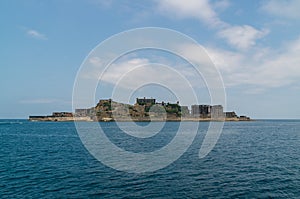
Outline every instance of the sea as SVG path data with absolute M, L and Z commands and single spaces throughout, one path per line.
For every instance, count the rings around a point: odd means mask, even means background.
M 0 120 L 0 198 L 181 198 L 300 198 L 300 120 L 261 120 L 242 122 L 225 122 L 223 131 L 215 146 L 208 155 L 203 158 L 199 159 L 199 150 L 206 134 L 210 122 L 200 122 L 195 138 L 183 155 L 173 162 L 165 167 L 155 171 L 142 173 L 130 173 L 112 168 L 101 162 L 90 153 L 82 142 L 73 122 L 32 122 L 25 120 Z M 115 122 L 104 122 L 99 124 L 111 142 L 123 149 L 137 153 L 145 153 L 157 150 L 174 139 L 180 122 L 166 122 L 158 134 L 149 138 L 138 138 L 124 133 Z M 135 125 L 146 126 L 150 124 L 141 122 Z M 87 131 L 92 123 L 86 122 Z M 123 124 L 130 126 L 130 122 Z M 185 133 L 189 134 L 188 127 Z M 121 158 L 120 164 L 124 162 Z

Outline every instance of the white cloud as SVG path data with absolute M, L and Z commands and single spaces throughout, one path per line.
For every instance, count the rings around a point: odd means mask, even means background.
M 218 15 L 214 9 L 225 9 L 229 6 L 229 2 L 227 0 L 217 1 L 213 3 L 208 0 L 188 0 L 184 1 L 180 0 L 161 0 L 157 2 L 159 9 L 163 14 L 167 14 L 172 17 L 177 16 L 183 18 L 193 18 L 197 19 L 215 29 L 219 37 L 225 39 L 228 44 L 236 48 L 241 49 L 246 49 L 250 47 L 255 45 L 257 40 L 263 37 L 268 34 L 269 30 L 259 30 L 249 25 L 234 26 L 220 19 Z
M 149 60 L 147 59 L 140 58 L 136 58 L 134 59 L 124 60 L 124 61 L 117 63 L 112 64 L 105 72 L 101 78 L 101 80 L 109 83 L 116 84 L 120 79 L 131 71 L 135 69 L 136 67 L 149 64 Z M 142 79 L 147 74 L 145 70 L 145 73 L 141 74 Z M 149 73 L 151 71 L 147 71 L 149 75 Z M 132 79 L 132 81 L 136 81 L 134 80 Z
M 161 88 L 165 88 L 170 91 L 176 93 L 176 97 L 181 98 L 180 103 L 187 104 L 195 103 L 193 96 L 191 96 L 191 89 L 197 88 L 197 90 L 204 88 L 206 89 L 205 83 L 200 75 L 189 65 L 185 62 L 180 63 L 174 62 L 167 57 L 163 57 L 156 55 L 149 55 L 149 59 L 146 54 L 141 56 L 137 55 L 131 55 L 129 54 L 117 60 L 106 68 L 102 76 L 100 77 L 101 73 L 106 66 L 98 57 L 91 57 L 87 59 L 88 69 L 83 71 L 80 78 L 84 78 L 83 82 L 87 82 L 87 84 L 83 83 L 83 88 L 86 84 L 88 90 L 89 83 L 97 81 L 99 86 L 97 92 L 102 93 L 107 93 L 106 88 L 109 88 L 112 93 L 107 94 L 117 101 L 126 102 L 126 96 L 134 91 L 142 91 L 143 86 L 157 86 Z M 171 95 L 169 93 L 159 93 L 163 96 Z M 205 97 L 208 93 L 203 94 L 200 99 L 206 99 Z M 152 91 L 157 94 L 162 91 L 156 90 Z M 110 89 L 112 85 L 114 89 Z
M 220 10 L 224 10 L 228 8 L 230 6 L 230 2 L 227 0 L 217 0 L 217 1 L 213 3 L 213 7 L 216 9 Z
M 274 49 L 253 47 L 250 51 L 241 51 L 227 50 L 213 47 L 207 48 L 208 53 L 211 58 L 221 73 L 226 87 L 230 87 L 243 86 L 245 94 L 259 94 L 267 89 L 297 84 L 300 77 L 300 69 L 299 65 L 300 61 L 300 35 L 299 39 L 289 42 L 275 50 Z M 174 78 L 174 73 L 166 70 L 162 71 L 161 67 L 151 64 L 150 60 L 146 58 L 131 57 L 127 57 L 112 64 L 105 72 L 105 74 L 101 77 L 101 81 L 116 85 L 120 79 L 125 78 L 119 86 L 126 88 L 131 89 L 142 82 L 147 81 L 152 82 L 156 80 L 161 79 L 180 89 L 184 90 L 178 78 Z M 182 76 L 186 78 L 193 87 L 204 87 L 203 80 L 190 66 L 179 64 L 172 64 L 162 61 L 164 59 L 156 59 L 162 63 L 170 66 L 179 72 Z M 182 52 L 182 56 L 197 63 L 202 63 L 203 59 L 195 49 L 195 46 L 185 46 L 181 46 Z M 99 58 L 93 57 L 88 60 L 94 67 L 87 76 L 98 80 L 97 71 L 102 62 Z M 147 66 L 145 67 L 138 67 L 140 66 Z
M 215 27 L 221 25 L 223 25 L 224 22 L 223 22 L 219 19 L 217 15 L 210 5 L 208 0 L 190 0 L 186 1 L 178 0 L 158 0 L 157 2 L 160 10 L 162 13 L 166 13 L 172 16 L 177 16 L 183 18 L 196 18 L 209 25 Z
M 95 79 L 114 85 L 119 84 L 118 86 L 125 88 L 130 89 L 134 87 L 143 81 L 147 81 L 151 82 L 160 81 L 167 82 L 179 88 L 186 89 L 182 85 L 178 78 L 184 78 L 188 80 L 192 86 L 201 87 L 205 87 L 204 82 L 201 81 L 201 77 L 194 68 L 190 64 L 189 66 L 183 63 L 178 63 L 174 64 L 169 60 L 159 56 L 151 57 L 156 61 L 152 61 L 147 58 L 137 57 L 132 57 L 129 55 L 117 61 L 109 66 L 100 78 L 100 70 L 101 72 L 104 66 L 98 57 L 91 57 L 88 61 L 91 65 L 90 69 L 83 74 L 82 78 Z M 189 59 L 199 60 L 199 56 L 197 57 L 193 57 L 194 54 L 187 54 Z M 182 48 L 182 50 L 184 53 L 186 48 Z M 122 79 L 122 83 L 118 82 Z M 173 71 L 177 71 L 176 73 Z
M 242 63 L 244 57 L 242 53 L 229 51 L 221 49 L 213 48 L 207 48 L 207 50 L 211 59 L 218 69 L 227 73 L 229 73 L 233 72 L 243 65 L 239 65 Z
M 87 61 L 90 61 L 88 62 L 94 66 L 101 66 L 103 63 L 99 57 L 92 57 Z
M 262 10 L 272 15 L 292 19 L 300 19 L 300 11 L 299 13 L 300 5 L 300 1 L 298 0 L 268 0 L 270 1 L 266 1 L 262 6 Z
M 266 30 L 258 30 L 249 25 L 246 25 L 242 26 L 232 26 L 224 29 L 218 32 L 218 37 L 226 39 L 229 44 L 239 49 L 246 49 L 255 45 L 256 44 L 256 40 L 261 38 L 265 36 L 270 31 Z
M 31 37 L 38 39 L 47 40 L 47 39 L 46 35 L 45 35 L 41 33 L 36 30 L 31 29 L 27 29 L 26 31 L 27 32 L 25 33 Z
M 282 49 L 281 53 L 275 53 L 271 55 L 269 59 L 264 62 L 261 67 L 256 70 L 258 75 L 256 76 L 261 79 L 265 78 L 262 82 L 266 83 L 270 86 L 275 87 L 286 85 L 294 83 L 298 81 L 300 77 L 300 66 L 299 68 L 300 60 L 299 56 L 300 52 L 300 36 L 298 39 L 288 44 Z
M 253 87 L 249 90 L 245 90 L 246 93 L 254 93 L 261 92 L 266 89 L 291 85 L 298 82 L 300 77 L 300 56 L 299 58 L 300 50 L 300 36 L 299 39 L 290 42 L 280 47 L 279 50 L 275 50 L 256 48 L 253 53 L 237 52 L 213 48 L 209 48 L 208 51 L 216 65 L 222 73 L 226 86 L 235 86 L 248 85 Z

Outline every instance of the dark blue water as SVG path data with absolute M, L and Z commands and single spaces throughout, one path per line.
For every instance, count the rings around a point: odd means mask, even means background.
M 28 122 L 24 120 L 0 120 L 0 198 L 17 198 L 21 197 L 38 198 L 42 197 L 53 198 L 80 198 L 84 197 L 107 198 L 300 198 L 300 121 L 284 120 L 276 120 L 248 122 L 229 122 L 225 124 L 224 130 L 217 144 L 208 156 L 202 159 L 198 159 L 198 154 L 208 123 L 202 123 L 195 140 L 186 153 L 179 159 L 167 167 L 151 173 L 141 174 L 131 174 L 115 170 L 105 166 L 90 155 L 81 142 L 76 132 L 73 122 L 57 123 L 53 122 Z M 114 143 L 127 150 L 144 152 L 153 150 L 166 144 L 173 139 L 178 123 L 168 122 L 161 134 L 147 140 L 134 139 L 123 135 L 114 123 L 102 123 L 105 132 Z

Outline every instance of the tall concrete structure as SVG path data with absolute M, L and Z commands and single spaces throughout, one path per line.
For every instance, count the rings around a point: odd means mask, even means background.
M 76 117 L 80 117 L 93 116 L 95 113 L 95 109 L 93 106 L 92 108 L 86 109 L 75 109 L 75 115 Z
M 211 110 L 211 106 L 209 105 L 192 105 L 191 108 L 192 109 L 191 114 L 194 117 L 199 117 L 206 118 L 210 116 Z
M 237 114 L 233 111 L 229 112 L 225 112 L 226 119 L 227 118 L 238 118 Z
M 136 98 L 136 104 L 141 105 L 151 105 L 155 104 L 156 100 L 157 99 L 150 98 L 152 99 L 147 98 L 143 97 L 145 98 Z
M 223 106 L 221 105 L 213 105 L 215 106 L 211 106 L 211 118 L 213 119 L 216 118 L 214 119 L 223 118 L 225 117 L 225 115 L 223 111 Z

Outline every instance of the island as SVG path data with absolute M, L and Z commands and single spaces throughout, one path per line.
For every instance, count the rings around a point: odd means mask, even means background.
M 225 121 L 251 121 L 250 117 L 246 116 L 239 116 L 233 111 L 224 113 L 222 105 L 209 105 L 205 104 L 197 105 L 191 105 L 191 111 L 188 106 L 181 106 L 178 100 L 176 103 L 164 102 L 158 102 L 154 98 L 143 98 L 137 98 L 135 105 L 127 104 L 114 101 L 111 99 L 100 99 L 95 107 L 76 109 L 74 113 L 70 112 L 53 112 L 52 115 L 42 116 L 29 116 L 29 121 L 106 121 L 132 121 L 136 122 L 145 121 Z

